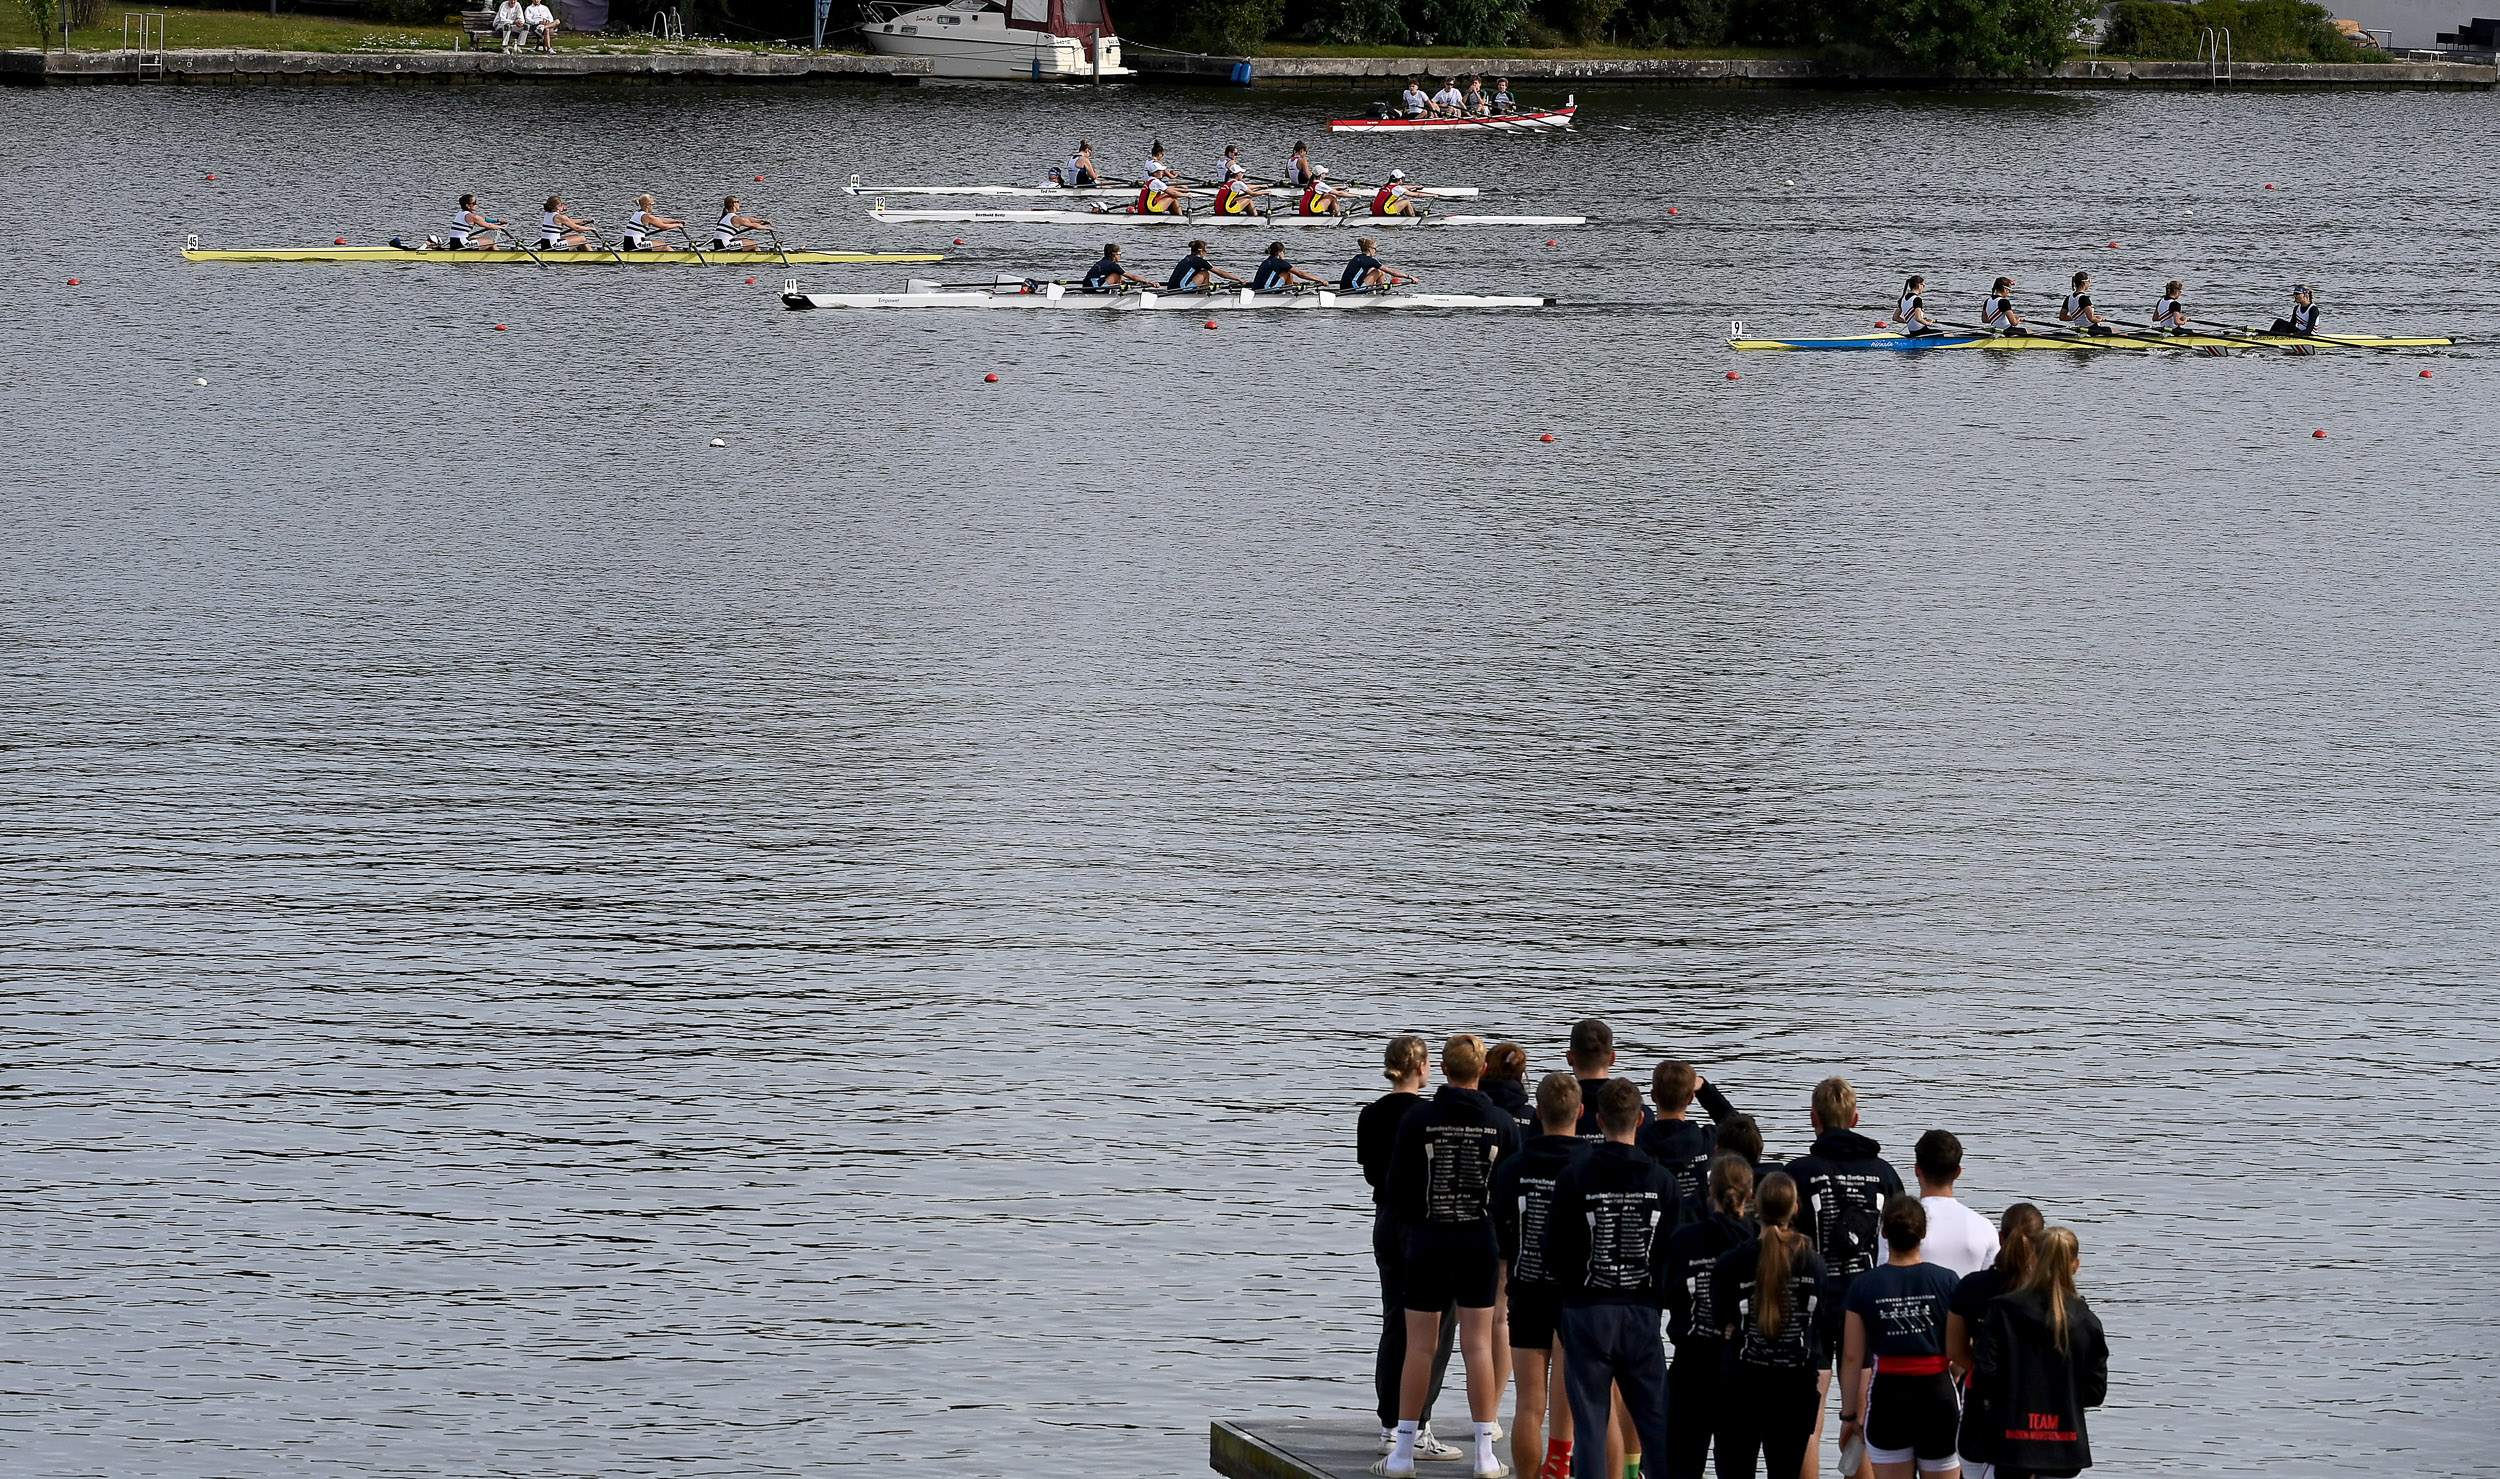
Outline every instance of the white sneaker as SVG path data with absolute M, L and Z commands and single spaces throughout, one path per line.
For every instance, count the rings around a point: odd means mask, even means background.
M 1381 1434 L 1380 1446 L 1378 1451 L 1384 1456 L 1394 1451 L 1395 1441 L 1395 1430 L 1384 1428 Z
M 1491 1441 L 1496 1444 L 1503 1442 L 1506 1436 L 1505 1430 L 1498 1421 L 1491 1425 L 1491 1430 L 1489 1436 Z
M 1419 1430 L 1413 1452 L 1416 1459 L 1442 1461 L 1463 1459 L 1469 1456 L 1463 1449 L 1438 1440 L 1428 1425 Z
M 1496 1458 L 1490 1467 L 1476 1467 L 1473 1472 L 1473 1479 L 1508 1479 L 1512 1472 L 1511 1468 Z
M 1384 1479 L 1415 1479 L 1416 1470 L 1411 1461 L 1405 1468 L 1392 1468 L 1388 1457 L 1383 1457 L 1369 1466 L 1368 1472 Z

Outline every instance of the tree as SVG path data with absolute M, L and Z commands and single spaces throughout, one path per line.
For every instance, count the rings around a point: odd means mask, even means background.
M 2097 7 L 2092 0 L 1836 0 L 1830 11 L 1832 40 L 1867 44 L 1918 67 L 1947 75 L 1964 71 L 2002 75 L 2050 69 L 2073 53 L 2078 28 Z

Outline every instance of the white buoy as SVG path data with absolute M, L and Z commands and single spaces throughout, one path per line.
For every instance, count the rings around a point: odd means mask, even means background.
M 724 439 L 719 438 L 715 438 L 710 441 L 710 446 L 716 448 L 723 448 L 726 444 Z
M 195 385 L 201 387 L 206 387 L 209 383 L 207 379 L 198 377 L 195 381 Z

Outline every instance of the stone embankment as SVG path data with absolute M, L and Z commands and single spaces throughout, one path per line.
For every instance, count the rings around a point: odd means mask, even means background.
M 1540 83 L 1785 87 L 1986 88 L 2494 88 L 2500 73 L 2493 65 L 2446 62 L 2397 62 L 2350 64 L 2236 64 L 2220 72 L 2208 63 L 2078 57 L 2047 73 L 2012 77 L 1948 76 L 1841 65 L 1811 59 L 1222 57 L 1150 52 L 1136 47 L 1126 55 L 1126 63 L 1154 81 L 1238 85 L 1246 64 L 1250 84 L 1322 84 L 1478 73 Z
M 285 83 L 570 81 L 653 82 L 681 81 L 790 83 L 882 79 L 913 83 L 931 71 L 929 60 L 832 53 L 757 53 L 725 50 L 700 52 L 507 54 L 500 51 L 331 53 L 245 50 L 173 50 L 145 55 L 131 51 L 40 52 L 18 49 L 0 51 L 0 83 L 31 85 L 79 83 Z

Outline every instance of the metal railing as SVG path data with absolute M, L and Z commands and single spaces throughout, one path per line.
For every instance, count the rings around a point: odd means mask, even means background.
M 655 39 L 678 41 L 684 40 L 684 28 L 681 11 L 672 9 L 653 13 L 648 33 Z
M 2201 29 L 2196 60 L 2208 64 L 2209 81 L 2217 85 L 2228 85 L 2231 81 L 2233 65 L 2231 33 L 2229 29 L 2208 26 Z
M 124 12 L 122 50 L 137 52 L 137 74 L 141 79 L 160 78 L 165 74 L 165 14 L 152 12 Z

